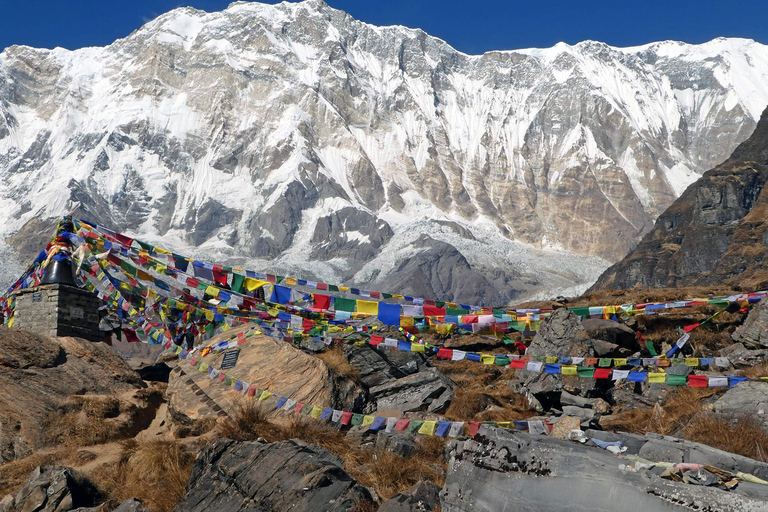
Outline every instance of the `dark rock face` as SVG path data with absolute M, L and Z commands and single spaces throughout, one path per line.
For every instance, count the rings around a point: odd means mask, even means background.
M 440 487 L 430 482 L 420 481 L 405 492 L 400 493 L 387 500 L 378 510 L 378 512 L 432 512 L 439 504 L 439 497 Z
M 443 512 L 494 512 L 502 510 L 521 512 L 564 510 L 579 512 L 615 512 L 680 511 L 698 509 L 722 512 L 768 511 L 768 489 L 761 485 L 741 482 L 734 491 L 728 492 L 716 488 L 696 486 L 662 479 L 651 470 L 634 470 L 632 464 L 596 447 L 544 436 L 534 436 L 481 426 L 478 436 L 470 439 L 454 442 L 445 487 L 440 493 Z M 705 462 L 724 468 L 725 456 L 710 448 L 698 450 L 695 443 L 677 443 L 667 438 L 648 440 L 634 435 L 632 452 L 652 461 L 664 462 L 665 449 L 678 448 L 681 460 L 692 453 L 691 462 Z M 756 467 L 743 457 L 745 465 L 743 471 L 748 472 Z
M 370 401 L 367 412 L 383 409 L 389 409 L 404 412 L 422 411 L 441 413 L 447 409 L 454 397 L 455 383 L 436 368 L 430 366 L 427 360 L 422 354 L 389 350 L 379 350 L 368 346 L 358 347 L 347 345 L 344 349 L 345 358 L 360 372 L 362 385 L 366 386 Z
M 740 343 L 746 347 L 753 349 L 761 349 L 768 348 L 768 301 L 761 301 L 758 305 L 754 306 L 748 315 L 744 323 L 736 329 L 732 335 L 733 342 Z
M 64 512 L 80 508 L 93 507 L 103 499 L 95 486 L 83 476 L 71 468 L 56 466 L 42 466 L 35 469 L 31 474 L 26 484 L 16 494 L 6 496 L 0 503 L 0 512 Z
M 294 440 L 268 444 L 256 442 L 237 442 L 225 439 L 220 439 L 205 447 L 194 464 L 187 487 L 187 494 L 177 506 L 174 512 L 280 512 L 285 511 L 298 512 L 351 511 L 357 506 L 372 504 L 373 500 L 368 490 L 359 484 L 342 469 L 340 458 L 319 447 Z
M 727 161 L 704 174 L 702 178 L 689 187 L 657 220 L 655 226 L 623 260 L 608 269 L 593 286 L 592 290 L 629 288 L 637 284 L 653 287 L 677 287 L 712 284 L 723 282 L 748 288 L 762 288 L 768 280 L 768 192 L 764 190 L 768 177 L 768 109 L 763 115 L 751 137 L 737 148 Z

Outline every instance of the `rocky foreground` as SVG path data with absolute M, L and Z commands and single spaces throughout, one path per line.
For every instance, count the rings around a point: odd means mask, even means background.
M 133 511 L 176 512 L 316 511 L 447 512 L 515 510 L 638 511 L 659 510 L 768 511 L 767 427 L 768 383 L 748 381 L 729 389 L 678 389 L 660 384 L 604 382 L 561 375 L 536 374 L 474 363 L 431 360 L 423 354 L 383 350 L 355 342 L 357 334 L 338 335 L 337 346 L 298 346 L 263 336 L 252 336 L 242 346 L 234 374 L 256 386 L 277 390 L 298 400 L 373 415 L 461 421 L 541 421 L 553 425 L 540 435 L 483 425 L 475 435 L 449 438 L 372 430 L 363 426 L 342 426 L 269 408 L 165 353 L 155 365 L 134 370 L 107 346 L 70 338 L 45 338 L 0 327 L 0 444 L 3 458 L 0 467 L 0 512 Z M 635 318 L 626 325 L 606 320 L 582 320 L 562 308 L 547 320 L 529 348 L 529 353 L 598 357 L 629 357 L 643 352 L 635 330 L 663 351 L 677 338 L 675 330 L 710 314 L 696 309 Z M 707 372 L 756 377 L 765 374 L 768 357 L 768 306 L 757 306 L 749 313 L 724 313 L 700 330 L 684 350 L 685 356 L 726 356 L 733 366 Z M 455 349 L 501 351 L 503 343 L 491 337 L 454 335 L 440 341 Z M 211 354 L 205 361 L 220 366 L 223 354 Z M 668 372 L 691 372 L 689 366 L 669 366 Z

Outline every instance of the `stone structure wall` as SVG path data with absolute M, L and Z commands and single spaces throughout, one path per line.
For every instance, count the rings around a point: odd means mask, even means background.
M 16 300 L 16 318 L 13 326 L 18 329 L 53 336 L 71 336 L 83 338 L 92 341 L 102 341 L 102 336 L 99 330 L 99 314 L 98 309 L 101 303 L 97 296 L 90 292 L 72 286 L 55 284 L 36 287 L 18 292 Z

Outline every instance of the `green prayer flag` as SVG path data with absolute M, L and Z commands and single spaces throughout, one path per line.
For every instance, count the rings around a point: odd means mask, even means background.
M 406 431 L 406 432 L 411 433 L 417 433 L 420 428 L 424 422 L 424 420 L 412 420 L 409 425 Z
M 610 358 L 600 358 L 598 362 L 598 366 L 604 368 L 611 367 L 612 363 L 612 359 Z
M 330 284 L 328 286 L 328 291 L 331 292 L 337 292 L 339 291 L 338 286 Z
M 123 271 L 127 274 L 135 277 L 137 274 L 137 269 L 132 265 L 126 261 L 122 260 L 120 266 Z
M 657 353 L 653 344 L 651 340 L 646 340 L 646 347 L 648 350 L 650 355 L 652 356 L 656 356 L 658 354 Z
M 668 374 L 667 379 L 667 384 L 671 386 L 683 386 L 687 385 L 687 376 L 685 375 Z
M 336 311 L 354 312 L 356 305 L 356 301 L 352 299 L 348 299 L 337 297 L 334 300 L 334 307 Z
M 363 414 L 353 414 L 353 415 L 350 422 L 352 426 L 357 426 L 363 423 Z
M 446 308 L 446 315 L 452 316 L 456 316 L 469 314 L 469 310 L 465 309 L 455 308 Z
M 445 303 L 444 301 L 435 301 L 435 306 L 439 308 L 440 308 L 444 307 Z
M 509 356 L 496 356 L 495 360 L 495 364 L 499 366 L 505 366 L 510 364 L 511 362 Z
M 137 240 L 134 241 L 138 243 L 142 249 L 149 251 L 154 251 L 155 247 L 152 245 L 148 243 Z
M 584 317 L 589 315 L 589 307 L 579 307 L 577 308 L 573 308 L 569 310 L 579 317 Z
M 579 366 L 577 369 L 578 375 L 579 377 L 588 378 L 593 378 L 595 369 L 594 367 L 589 367 Z
M 313 408 L 313 406 L 307 403 L 302 407 L 301 414 L 304 415 L 309 415 L 311 412 Z
M 236 293 L 243 294 L 243 287 L 245 276 L 238 274 L 233 274 L 233 277 L 231 287 L 232 291 Z

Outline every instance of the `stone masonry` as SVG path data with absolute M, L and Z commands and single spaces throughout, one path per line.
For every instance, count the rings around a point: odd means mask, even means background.
M 17 293 L 16 302 L 14 328 L 51 336 L 70 336 L 83 338 L 92 341 L 103 341 L 99 329 L 99 314 L 98 310 L 101 302 L 95 294 L 72 286 L 57 284 L 53 284 L 23 290 Z

